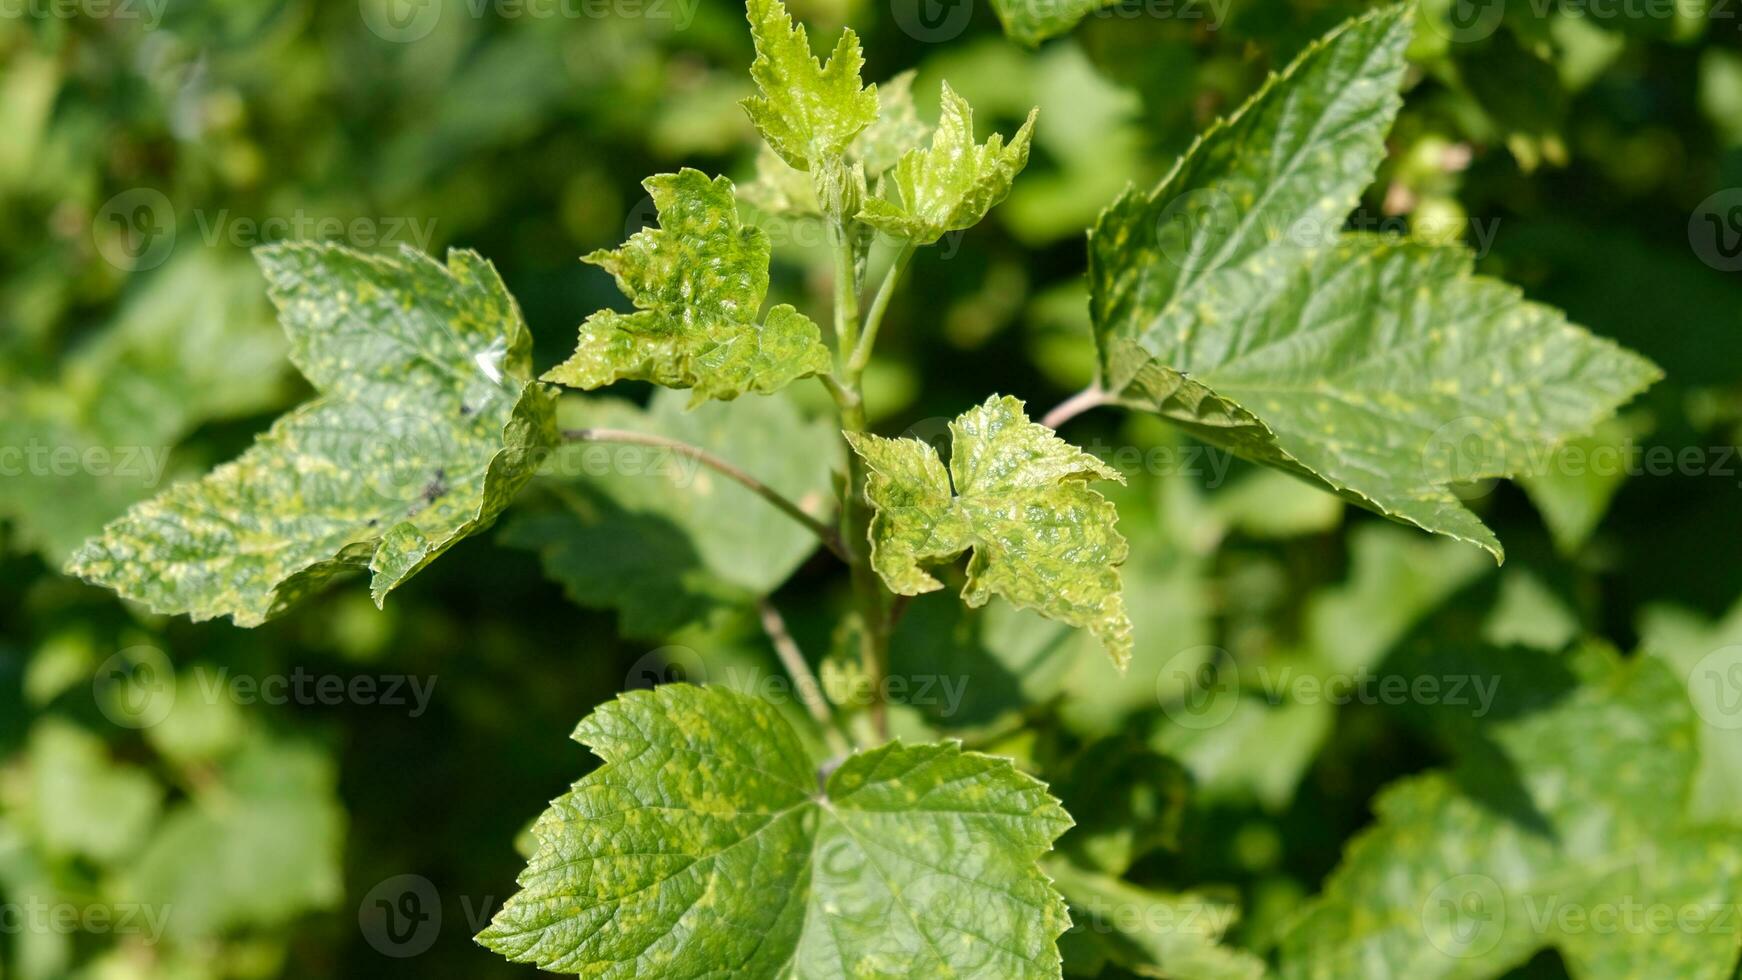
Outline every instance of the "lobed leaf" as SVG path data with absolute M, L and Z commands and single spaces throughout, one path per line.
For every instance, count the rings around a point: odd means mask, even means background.
M 549 396 L 530 379 L 530 337 L 514 302 L 491 265 L 471 252 L 453 251 L 446 267 L 408 248 L 395 257 L 371 257 L 337 246 L 289 242 L 256 253 L 292 345 L 291 358 L 321 395 L 280 419 L 238 459 L 131 509 L 73 555 L 68 571 L 162 612 L 207 619 L 228 614 L 239 626 L 259 625 L 342 572 L 369 569 L 376 602 L 462 538 L 489 524 L 533 473 L 541 453 L 555 441 Z
M 1002 760 L 962 751 L 958 744 L 887 745 L 851 756 L 822 776 L 790 725 L 772 705 L 735 691 L 678 684 L 623 695 L 582 721 L 574 736 L 606 762 L 554 803 L 533 828 L 539 845 L 513 896 L 478 940 L 506 957 L 557 972 L 605 979 L 651 976 L 943 976 L 1008 980 L 1059 977 L 1055 939 L 1068 923 L 1064 904 L 1036 862 L 1071 822 L 1040 784 Z
M 1201 438 L 1250 459 L 1301 474 L 1383 515 L 1481 546 L 1502 558 L 1500 541 L 1446 486 L 1456 482 L 1507 476 L 1534 467 L 1564 437 L 1587 430 L 1661 375 L 1649 361 L 1567 322 L 1557 310 L 1524 301 L 1515 288 L 1472 275 L 1466 251 L 1360 234 L 1310 254 L 1270 253 L 1201 287 L 1194 306 L 1119 348 L 1112 358 L 1122 402 L 1157 412 Z
M 592 253 L 584 259 L 609 271 L 638 310 L 627 314 L 606 310 L 594 314 L 581 325 L 577 350 L 568 360 L 545 374 L 544 380 L 583 389 L 593 389 L 621 380 L 641 380 L 692 391 L 692 406 L 710 398 L 729 400 L 748 392 L 771 393 L 800 378 L 829 370 L 832 359 L 816 325 L 789 305 L 776 306 L 757 324 L 769 283 L 770 244 L 765 232 L 741 222 L 731 181 L 686 168 L 678 173 L 654 176 L 644 182 L 658 210 L 662 227 L 640 231 L 619 249 Z
M 851 28 L 844 30 L 825 67 L 812 53 L 804 25 L 795 25 L 782 0 L 748 0 L 747 13 L 757 54 L 750 70 L 760 92 L 741 102 L 757 130 L 772 149 L 791 167 L 805 172 L 831 158 L 839 160 L 853 140 L 878 118 L 877 86 L 862 87 L 861 74 L 864 60 L 857 36 Z
M 1405 51 L 1412 32 L 1408 9 L 1391 6 L 1355 19 L 1312 45 L 1229 118 L 1214 125 L 1194 143 L 1158 187 L 1146 194 L 1130 188 L 1099 217 L 1089 237 L 1091 309 L 1105 374 L 1113 375 L 1114 341 L 1164 332 L 1174 317 L 1201 303 L 1200 291 L 1213 283 L 1214 274 L 1276 246 L 1309 247 L 1330 245 L 1384 156 L 1384 137 L 1402 102 L 1397 92 L 1406 66 Z
M 1103 382 L 1122 404 L 1160 413 L 1202 439 L 1246 458 L 1295 473 L 1388 517 L 1504 553 L 1493 533 L 1446 487 L 1451 483 L 1508 476 L 1528 470 L 1563 440 L 1587 431 L 1661 375 L 1649 361 L 1568 323 L 1556 310 L 1526 302 L 1511 287 L 1474 276 L 1467 252 L 1384 237 L 1341 234 L 1340 226 L 1384 153 L 1383 136 L 1395 114 L 1412 22 L 1406 8 L 1386 8 L 1349 22 L 1310 48 L 1230 119 L 1199 140 L 1158 188 L 1146 195 L 1129 192 L 1104 213 L 1091 235 L 1091 309 L 1101 354 Z
M 1671 671 L 1653 657 L 1622 661 L 1596 653 L 1603 661 L 1585 686 L 1552 708 L 1495 726 L 1495 758 L 1475 758 L 1458 770 L 1409 778 L 1388 789 L 1377 802 L 1378 824 L 1352 843 L 1343 863 L 1284 935 L 1280 975 L 1284 978 L 1381 976 L 1498 977 L 1548 946 L 1557 949 L 1571 975 L 1595 980 L 1642 976 L 1729 977 L 1738 955 L 1729 914 L 1742 891 L 1742 848 L 1734 825 L 1702 824 L 1689 818 L 1687 800 L 1698 756 L 1688 695 Z M 1666 913 L 1675 926 L 1660 927 Z
M 1001 134 L 993 134 L 984 145 L 975 143 L 971 106 L 946 83 L 942 86 L 942 113 L 929 148 L 914 148 L 901 155 L 891 178 L 900 202 L 878 197 L 868 198 L 858 218 L 882 231 L 922 246 L 934 243 L 947 232 L 971 228 L 1008 195 L 1015 177 L 1025 168 L 1038 109 L 1033 110 L 1007 147 Z
M 1055 436 L 1049 428 L 1029 421 L 1018 399 L 995 396 L 951 423 L 953 450 L 947 472 L 933 447 L 921 441 L 848 433 L 848 440 L 870 469 L 866 494 L 875 511 L 869 533 L 874 567 L 891 591 L 911 596 L 943 587 L 922 565 L 950 560 L 972 548 L 963 598 L 971 606 L 983 606 L 994 593 L 1056 620 L 1095 632 L 1118 665 L 1129 659 L 1132 641 L 1118 571 L 1129 550 L 1118 530 L 1115 506 L 1087 485 L 1093 479 L 1124 481 L 1116 471 Z

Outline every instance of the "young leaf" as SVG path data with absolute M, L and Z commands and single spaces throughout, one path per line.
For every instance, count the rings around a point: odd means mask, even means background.
M 845 163 L 869 181 L 875 181 L 896 165 L 902 155 L 920 144 L 932 130 L 918 117 L 910 89 L 916 72 L 908 70 L 877 86 L 880 107 L 877 120 L 854 139 L 845 154 Z M 741 188 L 741 196 L 745 201 L 767 213 L 785 217 L 813 217 L 823 215 L 811 176 L 790 166 L 770 147 L 765 144 L 759 148 L 756 162 L 757 179 Z
M 1049 428 L 1029 421 L 1018 399 L 995 396 L 950 424 L 954 444 L 948 472 L 932 447 L 921 441 L 848 433 L 846 437 L 871 470 L 866 495 L 876 510 L 870 529 L 872 563 L 887 586 L 897 594 L 916 595 L 943 587 L 920 566 L 949 560 L 973 548 L 963 599 L 971 606 L 983 606 L 994 593 L 1056 620 L 1095 632 L 1117 664 L 1129 660 L 1132 640 L 1117 568 L 1127 556 L 1127 543 L 1116 529 L 1116 507 L 1087 485 L 1093 479 L 1124 481 L 1114 469 L 1056 437 Z
M 1034 46 L 1047 39 L 1067 32 L 1092 12 L 1114 4 L 1117 0 L 1014 0 L 992 0 L 992 5 L 1008 37 L 1025 45 Z
M 513 960 L 600 979 L 652 976 L 941 976 L 1011 980 L 1060 976 L 1055 940 L 1067 924 L 1064 904 L 1036 863 L 1071 822 L 1041 784 L 999 759 L 963 752 L 957 744 L 887 745 L 851 756 L 824 777 L 780 712 L 761 700 L 728 690 L 676 684 L 623 695 L 583 721 L 574 735 L 606 762 L 557 800 L 534 826 L 538 847 L 513 896 L 478 941 Z
M 839 160 L 851 142 L 878 118 L 877 86 L 861 87 L 863 56 L 855 31 L 844 30 L 825 68 L 812 53 L 804 25 L 795 26 L 782 0 L 748 0 L 747 13 L 757 54 L 750 71 L 760 91 L 742 102 L 755 128 L 787 164 L 805 172 L 829 159 Z
M 658 210 L 662 227 L 639 231 L 617 250 L 591 253 L 584 260 L 609 270 L 638 309 L 630 314 L 600 310 L 581 324 L 578 348 L 570 359 L 545 374 L 544 380 L 589 390 L 624 379 L 643 380 L 673 388 L 692 389 L 692 406 L 710 398 L 729 400 L 747 392 L 772 393 L 797 379 L 829 370 L 831 359 L 816 325 L 789 305 L 774 306 L 759 325 L 756 320 L 769 286 L 770 243 L 764 231 L 741 223 L 732 183 L 724 177 L 712 179 L 691 168 L 675 174 L 658 175 L 643 182 Z
M 745 603 L 773 592 L 819 545 L 814 534 L 752 492 L 681 455 L 649 447 L 590 443 L 566 445 L 555 453 L 542 481 L 569 505 L 559 511 L 517 514 L 501 536 L 507 544 L 539 550 L 547 574 L 562 583 L 576 603 L 620 608 L 622 632 L 637 637 L 659 639 L 723 606 Z M 562 428 L 615 428 L 670 437 L 736 462 L 788 498 L 827 520 L 834 505 L 832 474 L 840 467 L 840 435 L 823 420 L 806 421 L 788 398 L 754 396 L 684 411 L 682 394 L 660 389 L 645 409 L 609 398 L 565 399 L 557 408 Z
M 922 246 L 932 244 L 947 232 L 971 228 L 1008 195 L 1016 175 L 1026 166 L 1038 109 L 1033 110 L 1007 147 L 1001 134 L 993 134 L 984 145 L 975 144 L 971 106 L 945 83 L 942 88 L 942 113 L 929 149 L 916 147 L 903 154 L 894 169 L 892 181 L 899 196 L 899 204 L 876 196 L 866 200 L 859 219 L 883 231 Z
M 1454 482 L 1505 476 L 1529 468 L 1566 436 L 1586 431 L 1661 375 L 1651 362 L 1567 322 L 1557 310 L 1524 301 L 1513 287 L 1473 275 L 1466 251 L 1358 234 L 1311 254 L 1273 253 L 1200 284 L 1193 305 L 1114 347 L 1110 367 L 1124 403 L 1157 412 L 1206 441 L 1253 460 L 1302 474 L 1383 515 L 1484 547 L 1500 559 L 1504 550 L 1492 532 L 1445 486 Z
M 917 71 L 909 69 L 891 78 L 877 87 L 879 108 L 876 120 L 855 139 L 848 152 L 849 161 L 861 164 L 868 180 L 874 181 L 896 166 L 903 156 L 921 144 L 933 129 L 919 118 L 912 96 L 912 85 Z
M 518 309 L 491 265 L 471 252 L 454 251 L 446 267 L 408 248 L 395 257 L 370 257 L 338 246 L 294 243 L 262 248 L 257 254 L 292 345 L 291 359 L 322 395 L 280 419 L 241 458 L 136 506 L 75 553 L 68 571 L 163 613 L 187 613 L 198 621 L 228 614 L 239 626 L 259 625 L 341 572 L 369 568 L 378 605 L 387 593 L 465 536 L 489 524 L 532 474 L 542 451 L 556 441 L 549 396 L 530 380 L 530 338 Z
M 1546 947 L 1556 947 L 1570 975 L 1591 979 L 1657 976 L 1717 980 L 1730 976 L 1738 954 L 1728 913 L 1742 895 L 1742 853 L 1736 826 L 1701 825 L 1688 819 L 1687 800 L 1697 762 L 1694 718 L 1685 689 L 1660 661 L 1644 656 L 1623 664 L 1610 655 L 1579 692 L 1546 710 L 1495 726 L 1493 740 L 1501 758 L 1476 758 L 1456 771 L 1409 778 L 1388 789 L 1377 802 L 1378 824 L 1351 844 L 1342 865 L 1284 936 L 1281 977 L 1384 976 L 1481 978 L 1500 976 Z

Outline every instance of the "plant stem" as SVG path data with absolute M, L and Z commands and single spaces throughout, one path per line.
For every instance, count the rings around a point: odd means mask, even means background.
M 1109 394 L 1094 384 L 1052 408 L 1041 420 L 1041 424 L 1053 429 L 1057 429 L 1066 422 L 1091 409 L 1112 403 Z
M 864 495 L 866 474 L 863 462 L 849 445 L 846 449 L 847 475 L 841 507 L 840 540 L 854 543 L 849 564 L 858 613 L 862 621 L 860 650 L 864 673 L 871 685 L 870 715 L 877 738 L 888 740 L 887 708 L 884 700 L 887 638 L 885 595 L 880 581 L 869 561 L 869 549 L 859 544 L 867 541 L 870 518 Z M 858 285 L 851 237 L 839 226 L 835 255 L 836 332 L 841 369 L 834 385 L 824 381 L 834 395 L 842 433 L 858 433 L 868 430 L 861 389 L 862 368 L 852 367 L 858 352 Z
M 562 437 L 566 442 L 592 442 L 640 445 L 664 448 L 690 457 L 752 491 L 813 532 L 830 551 L 845 561 L 851 562 L 855 559 L 845 546 L 838 531 L 805 511 L 779 492 L 735 465 L 696 446 L 658 435 L 606 428 L 563 430 Z
M 849 750 L 848 743 L 837 726 L 820 684 L 778 610 L 768 599 L 760 599 L 758 605 L 761 622 L 780 661 L 797 686 L 800 698 L 821 729 L 832 751 L 839 755 L 845 755 Z
M 837 224 L 835 228 L 835 327 L 840 379 L 851 389 L 856 391 L 857 385 L 848 366 L 851 354 L 856 348 L 858 334 L 859 302 L 856 263 L 849 233 L 844 226 Z
M 862 373 L 868 364 L 887 308 L 896 286 L 914 254 L 917 247 L 910 242 L 904 242 L 889 268 L 867 315 L 864 329 L 847 363 L 847 372 L 851 377 Z

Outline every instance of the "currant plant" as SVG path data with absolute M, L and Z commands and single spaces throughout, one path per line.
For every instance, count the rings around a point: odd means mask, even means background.
M 1117 860 L 1084 862 L 1052 846 L 1075 821 L 1042 783 L 1012 763 L 950 742 L 892 740 L 885 690 L 892 636 L 911 598 L 946 587 L 941 569 L 967 555 L 960 600 L 973 608 L 997 598 L 1093 636 L 1119 666 L 1135 644 L 1120 569 L 1130 551 L 1103 487 L 1121 474 L 1053 431 L 1098 405 L 1156 414 L 1199 440 L 1300 478 L 1384 516 L 1503 555 L 1501 544 L 1448 485 L 1516 473 L 1534 455 L 1589 431 L 1659 376 L 1656 367 L 1475 271 L 1463 248 L 1340 230 L 1381 161 L 1405 77 L 1410 11 L 1382 8 L 1333 30 L 1197 141 L 1158 186 L 1124 192 L 1089 230 L 1089 282 L 1099 381 L 1037 422 L 1018 398 L 995 393 L 951 422 L 947 461 L 930 443 L 869 432 L 864 377 L 904 273 L 925 247 L 976 225 L 1006 197 L 1026 164 L 1037 118 L 979 142 L 969 103 L 944 84 L 935 128 L 920 122 L 908 74 L 867 86 L 858 36 L 846 29 L 824 61 L 779 0 L 748 0 L 757 92 L 742 103 L 765 145 L 744 199 L 767 213 L 817 219 L 831 232 L 834 306 L 828 331 L 793 305 L 768 305 L 771 238 L 743 215 L 733 182 L 689 169 L 646 179 L 659 224 L 585 260 L 609 271 L 634 310 L 589 315 L 570 359 L 537 375 L 525 321 L 492 266 L 478 255 L 367 257 L 333 245 L 285 244 L 258 251 L 296 365 L 319 392 L 234 461 L 134 508 L 77 551 L 69 570 L 156 611 L 259 625 L 344 573 L 367 572 L 376 604 L 460 540 L 491 525 L 550 460 L 606 443 L 663 450 L 720 485 L 704 494 L 597 483 L 577 514 L 517 516 L 503 539 L 536 551 L 577 602 L 619 608 L 625 633 L 657 639 L 723 605 L 756 605 L 811 714 L 804 726 L 757 698 L 721 687 L 670 684 L 627 694 L 583 719 L 573 736 L 604 761 L 538 818 L 521 886 L 478 940 L 510 959 L 585 977 L 693 976 L 1058 978 L 1070 903 L 1210 901 L 1138 890 Z M 1371 856 L 1407 854 L 1413 868 L 1456 872 L 1430 833 L 1523 889 L 1585 879 L 1597 857 L 1630 856 L 1648 840 L 1679 842 L 1661 886 L 1679 896 L 1710 832 L 1642 788 L 1602 777 L 1624 763 L 1580 758 L 1580 727 L 1605 718 L 1658 747 L 1651 725 L 1686 721 L 1642 702 L 1665 695 L 1661 664 L 1625 669 L 1591 653 L 1591 710 L 1552 715 L 1501 738 L 1533 787 L 1561 787 L 1547 818 L 1566 834 L 1560 846 L 1523 838 L 1464 799 L 1457 780 L 1429 774 L 1385 796 L 1379 822 L 1283 946 L 1289 976 L 1351 976 L 1382 962 L 1430 975 L 1489 975 L 1553 940 L 1511 932 L 1474 960 L 1394 925 L 1432 898 L 1392 881 Z M 844 564 L 853 605 L 820 679 L 766 598 L 820 547 Z M 1084 955 L 1154 976 L 1258 977 L 1266 966 L 1210 930 L 1098 944 Z M 819 424 L 770 395 L 812 379 L 829 394 L 834 418 Z M 566 396 L 632 379 L 664 388 L 645 407 L 603 396 Z M 1563 946 L 1593 976 L 1635 949 Z M 1094 3 L 1012 32 L 1031 41 L 1064 29 Z M 786 456 L 755 472 L 734 457 L 767 457 L 773 444 Z M 1691 773 L 1685 752 L 1661 765 Z M 1595 836 L 1576 822 L 1604 812 Z

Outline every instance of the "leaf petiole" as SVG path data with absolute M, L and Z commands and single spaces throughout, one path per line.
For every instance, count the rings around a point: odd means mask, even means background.
M 1040 424 L 1055 430 L 1062 425 L 1089 410 L 1113 403 L 1111 395 L 1096 385 L 1091 385 L 1048 411 L 1042 419 Z
M 757 602 L 760 621 L 780 661 L 797 686 L 800 699 L 819 726 L 832 753 L 845 757 L 850 751 L 850 746 L 835 722 L 827 699 L 819 682 L 777 608 L 765 597 Z
M 850 376 L 858 376 L 868 364 L 888 305 L 899 281 L 917 248 L 913 241 L 904 242 L 891 264 L 867 314 L 863 330 L 848 360 L 847 371 Z
M 850 563 L 854 560 L 836 529 L 813 516 L 779 492 L 737 466 L 696 446 L 658 435 L 606 428 L 563 429 L 562 437 L 565 442 L 593 442 L 641 445 L 665 448 L 690 457 L 755 493 L 812 531 L 833 554 Z

